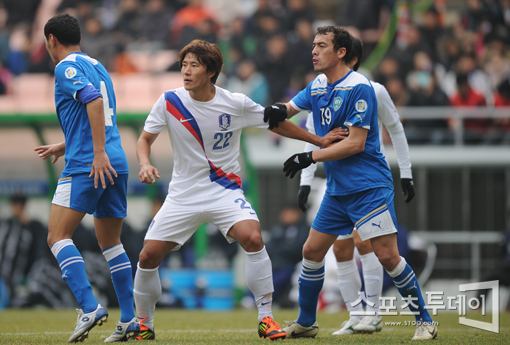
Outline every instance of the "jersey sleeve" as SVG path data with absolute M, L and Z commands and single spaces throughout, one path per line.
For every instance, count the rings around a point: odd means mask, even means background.
M 377 94 L 378 110 L 378 116 L 386 127 L 391 126 L 395 124 L 400 121 L 399 115 L 395 106 L 388 92 L 384 86 L 380 84 L 379 90 Z
M 163 93 L 156 102 L 153 107 L 145 122 L 144 130 L 149 133 L 154 134 L 160 133 L 167 125 L 167 117 L 165 103 L 165 97 Z
M 242 108 L 242 112 L 245 122 L 245 126 L 248 127 L 262 128 L 264 129 L 268 128 L 268 123 L 265 123 L 263 119 L 264 117 L 264 108 L 259 104 L 255 102 L 245 95 L 244 98 Z
M 360 128 L 370 129 L 371 119 L 375 116 L 377 116 L 377 103 L 374 91 L 371 86 L 364 84 L 360 84 L 354 88 L 349 98 L 349 102 L 346 116 L 345 125 L 350 127 L 351 126 L 362 127 Z
M 312 108 L 311 97 L 311 91 L 313 80 L 307 87 L 299 92 L 290 102 L 291 106 L 295 109 L 299 111 L 310 110 L 311 112 Z
M 58 65 L 55 70 L 55 77 L 60 89 L 67 95 L 72 97 L 76 100 L 78 100 L 77 93 L 88 85 L 92 85 L 87 77 L 77 63 L 70 61 L 65 61 Z

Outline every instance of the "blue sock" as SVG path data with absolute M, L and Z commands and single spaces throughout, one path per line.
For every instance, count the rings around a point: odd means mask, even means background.
M 407 299 L 410 301 L 403 303 L 409 303 L 408 308 L 413 312 L 418 312 L 415 316 L 416 321 L 421 321 L 431 323 L 432 319 L 427 309 L 425 309 L 425 303 L 417 279 L 413 270 L 402 257 L 400 263 L 396 266 L 394 270 L 388 273 L 392 278 L 394 283 L 402 297 Z M 409 300 L 410 295 L 413 299 Z M 414 303 L 417 307 L 413 306 Z
M 316 316 L 318 300 L 320 292 L 323 286 L 325 273 L 324 264 L 324 260 L 319 263 L 304 259 L 303 260 L 303 264 L 302 271 L 298 279 L 299 289 L 299 301 L 300 313 L 296 323 L 304 327 L 311 327 L 316 321 Z
M 51 247 L 51 251 L 58 261 L 62 274 L 62 278 L 64 279 L 71 290 L 84 313 L 89 313 L 95 310 L 99 304 L 92 292 L 92 288 L 87 277 L 84 261 L 80 253 L 75 246 L 71 239 L 65 239 L 56 243 Z
M 135 317 L 133 297 L 133 281 L 131 264 L 127 255 L 121 243 L 117 245 L 103 250 L 103 254 L 109 265 L 113 283 L 117 296 L 121 313 L 120 322 L 126 322 L 130 321 Z

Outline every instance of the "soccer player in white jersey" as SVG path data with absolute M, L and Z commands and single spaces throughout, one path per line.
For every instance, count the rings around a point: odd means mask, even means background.
M 179 249 L 194 233 L 201 224 L 209 222 L 217 226 L 228 242 L 237 241 L 246 252 L 246 279 L 248 287 L 253 294 L 258 308 L 259 336 L 272 339 L 284 339 L 287 335 L 273 319 L 271 306 L 273 289 L 271 262 L 262 240 L 259 222 L 256 213 L 244 196 L 239 175 L 240 166 L 237 160 L 240 152 L 240 138 L 242 129 L 246 127 L 268 128 L 264 121 L 264 108 L 244 95 L 230 92 L 214 85 L 224 63 L 219 46 L 200 40 L 194 40 L 180 51 L 178 59 L 185 87 L 164 92 L 154 105 L 145 123 L 144 129 L 138 141 L 137 154 L 140 165 L 139 177 L 141 182 L 152 184 L 159 175 L 158 170 L 149 161 L 150 147 L 162 130 L 168 128 L 174 156 L 174 166 L 167 198 L 148 229 L 140 256 L 134 283 L 135 304 L 141 328 L 140 340 L 155 338 L 154 325 L 155 306 L 161 294 L 161 286 L 158 273 L 158 266 L 169 251 Z M 286 120 L 283 127 L 274 131 L 278 134 L 327 146 L 335 140 L 345 137 L 335 133 L 320 138 Z
M 62 270 L 62 276 L 72 291 L 80 306 L 76 327 L 68 342 L 83 342 L 92 328 L 107 321 L 108 313 L 97 301 L 87 278 L 83 259 L 72 240 L 73 233 L 86 213 L 93 214 L 96 236 L 102 252 L 110 267 L 111 275 L 121 310 L 121 317 L 114 332 L 105 342 L 125 341 L 138 335 L 140 328 L 135 316 L 133 304 L 133 282 L 131 264 L 120 240 L 122 221 L 126 217 L 127 203 L 126 193 L 129 169 L 116 123 L 116 101 L 112 82 L 108 73 L 101 63 L 80 51 L 81 33 L 78 20 L 67 14 L 61 14 L 49 19 L 44 28 L 46 47 L 55 64 L 55 99 L 57 115 L 65 137 L 62 143 L 37 147 L 35 151 L 44 159 L 53 156 L 53 164 L 64 154 L 66 163 L 52 201 L 49 224 L 48 243 Z
M 362 242 L 356 230 L 350 234 L 339 235 L 333 246 L 333 250 L 337 261 L 338 284 L 346 306 L 350 313 L 350 319 L 344 322 L 339 330 L 335 331 L 332 335 L 348 335 L 356 333 L 371 333 L 380 331 L 382 327 L 382 317 L 378 315 L 367 315 L 379 311 L 379 299 L 382 293 L 383 279 L 383 269 L 374 253 L 369 240 Z M 387 128 L 397 155 L 397 159 L 400 171 L 402 189 L 408 203 L 413 199 L 415 194 L 414 190 L 409 152 L 406 136 L 397 111 L 385 87 L 378 83 L 371 81 L 375 91 L 378 105 L 378 116 L 379 138 L 381 145 L 381 152 L 384 153 L 384 147 L 382 137 L 383 125 Z M 311 184 L 317 165 L 313 164 L 301 171 L 300 188 L 298 194 L 298 204 L 305 213 Z M 354 245 L 358 250 L 362 265 L 365 288 L 365 297 L 368 302 L 366 306 L 366 314 L 364 316 L 362 303 L 352 304 L 359 299 L 361 287 L 361 279 L 354 257 Z M 359 67 L 363 52 L 363 46 L 361 40 L 353 37 L 353 47 L 350 61 L 347 66 L 356 72 Z M 309 113 L 306 126 L 310 132 L 315 133 L 313 121 L 313 114 Z M 308 143 L 304 146 L 306 152 L 320 148 Z
M 399 254 L 396 239 L 397 226 L 393 202 L 393 182 L 389 167 L 380 149 L 376 96 L 371 83 L 366 77 L 350 69 L 347 63 L 350 59 L 352 48 L 352 36 L 345 30 L 336 26 L 318 27 L 313 44 L 312 57 L 315 71 L 323 72 L 287 104 L 275 104 L 264 110 L 270 124 L 276 126 L 280 120 L 304 110 L 312 111 L 315 130 L 319 135 L 336 127 L 350 128 L 347 138 L 329 147 L 293 155 L 284 164 L 284 173 L 292 178 L 297 172 L 316 162 L 324 162 L 328 182 L 325 195 L 303 248 L 303 265 L 299 280 L 299 299 L 300 313 L 298 319 L 283 326 L 288 338 L 301 337 L 315 337 L 319 331 L 316 315 L 318 299 L 324 280 L 324 256 L 340 235 L 350 234 L 355 227 L 362 240 L 370 239 L 373 250 L 381 263 L 393 280 L 398 290 L 418 322 L 413 340 L 434 339 L 437 334 L 437 329 L 426 308 L 418 282 L 412 269 Z

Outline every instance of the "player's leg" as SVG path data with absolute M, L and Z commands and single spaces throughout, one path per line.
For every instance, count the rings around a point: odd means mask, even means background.
M 363 307 L 362 303 L 353 303 L 359 299 L 362 284 L 361 279 L 356 262 L 353 256 L 354 252 L 354 243 L 352 233 L 344 236 L 339 235 L 333 246 L 333 250 L 337 263 L 337 275 L 339 288 L 343 299 L 350 315 L 349 320 L 343 322 L 341 328 L 333 333 L 333 335 L 347 335 L 354 334 L 354 327 L 361 321 L 362 317 Z
M 85 265 L 82 257 L 72 240 L 72 236 L 76 228 L 86 213 L 92 213 L 102 190 L 94 190 L 93 181 L 87 180 L 88 174 L 77 174 L 79 175 L 68 176 L 60 179 L 52 203 L 48 231 L 48 244 L 53 254 L 56 258 L 62 271 L 62 277 L 69 286 L 81 308 L 79 312 L 76 329 L 69 339 L 69 342 L 83 341 L 94 326 L 107 322 L 108 314 L 105 309 L 101 307 L 93 294 L 92 289 L 87 277 Z
M 420 325 L 417 329 L 414 339 L 433 339 L 437 334 L 437 328 L 432 325 L 432 320 L 426 308 L 417 279 L 412 269 L 399 254 L 397 245 L 396 234 L 397 230 L 396 225 L 396 217 L 393 202 L 394 191 L 387 188 L 378 188 L 363 192 L 363 202 L 359 203 L 357 207 L 363 215 L 357 214 L 359 220 L 356 224 L 360 237 L 363 241 L 370 239 L 374 251 L 379 261 L 392 278 L 403 299 L 407 300 L 411 311 Z
M 140 332 L 140 327 L 134 311 L 133 288 L 133 280 L 131 264 L 129 259 L 120 240 L 120 235 L 122 226 L 123 218 L 113 218 L 106 217 L 102 218 L 94 218 L 95 223 L 96 235 L 103 254 L 109 266 L 113 284 L 115 289 L 121 313 L 120 318 L 112 335 L 104 341 L 109 342 L 126 341 L 137 336 Z
M 246 283 L 253 295 L 258 309 L 259 337 L 268 337 L 273 340 L 286 338 L 286 333 L 282 331 L 279 324 L 274 321 L 272 313 L 272 302 L 274 289 L 271 262 L 263 242 L 258 217 L 241 190 L 234 190 L 217 202 L 207 206 L 208 220 L 217 226 L 229 242 L 236 240 L 246 252 L 245 271 Z
M 353 231 L 353 236 L 354 244 L 358 250 L 362 266 L 365 291 L 365 296 L 367 301 L 366 310 L 367 314 L 373 314 L 364 316 L 360 323 L 358 323 L 354 328 L 355 333 L 370 333 L 382 331 L 382 317 L 377 314 L 379 311 L 379 299 L 382 293 L 383 277 L 383 268 L 373 251 L 370 240 L 362 241 L 359 236 L 357 231 Z
M 94 216 L 95 231 L 98 242 L 104 256 L 109 266 L 113 284 L 115 289 L 121 312 L 120 319 L 112 335 L 104 341 L 108 342 L 125 341 L 138 335 L 140 328 L 135 315 L 133 297 L 133 282 L 131 264 L 122 244 L 120 238 L 123 220 L 126 216 L 127 204 L 127 174 L 122 174 L 115 178 L 115 185 L 108 185 L 98 202 Z
M 316 315 L 319 294 L 323 286 L 325 271 L 324 266 L 326 253 L 340 235 L 346 235 L 352 232 L 354 225 L 351 220 L 347 217 L 346 210 L 340 198 L 330 195 L 326 193 L 321 203 L 320 207 L 314 220 L 308 238 L 303 247 L 303 253 L 302 270 L 298 279 L 299 285 L 299 299 L 300 313 L 297 320 L 285 325 L 284 329 L 287 333 L 288 337 L 315 337 L 319 330 Z
M 156 304 L 161 295 L 162 289 L 158 269 L 164 257 L 172 250 L 178 250 L 192 235 L 201 223 L 200 217 L 197 215 L 199 208 L 194 205 L 188 206 L 184 206 L 173 203 L 167 199 L 162 206 L 154 218 L 149 228 L 145 237 L 144 245 L 139 255 L 139 260 L 134 281 L 134 298 L 137 316 L 140 321 L 140 334 L 137 339 L 142 340 L 155 340 L 154 323 L 154 317 Z
M 246 252 L 245 271 L 246 282 L 248 287 L 253 294 L 258 311 L 259 331 L 259 337 L 268 337 L 273 340 L 280 339 L 285 339 L 286 334 L 274 320 L 272 312 L 272 303 L 274 290 L 271 261 L 264 245 L 261 234 L 259 222 L 251 219 L 236 222 L 228 232 L 228 236 L 236 240 Z

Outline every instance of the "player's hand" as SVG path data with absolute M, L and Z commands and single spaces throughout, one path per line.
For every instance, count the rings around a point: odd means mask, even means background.
M 54 164 L 59 158 L 65 154 L 65 142 L 63 143 L 40 146 L 34 149 L 43 160 L 46 160 L 48 157 L 53 156 L 53 159 L 51 163 Z
M 269 106 L 264 109 L 264 122 L 268 122 L 269 120 L 269 129 L 274 129 L 272 128 L 278 127 L 279 123 L 287 119 L 287 109 L 286 105 L 280 102 L 278 102 L 274 104 Z
M 283 171 L 287 178 L 290 174 L 290 178 L 293 178 L 298 171 L 305 168 L 309 166 L 313 163 L 317 163 L 312 159 L 312 151 L 296 154 L 295 154 L 285 161 Z
M 408 178 L 401 178 L 401 183 L 403 194 L 405 197 L 405 202 L 408 203 L 414 198 L 415 194 L 413 180 Z
M 140 182 L 149 184 L 150 185 L 154 184 L 157 180 L 153 177 L 155 176 L 159 179 L 160 179 L 160 175 L 158 170 L 150 164 L 144 164 L 142 165 L 141 166 L 139 175 Z
M 323 137 L 320 139 L 321 143 L 320 147 L 326 148 L 337 142 L 346 138 L 348 137 L 349 131 L 348 129 L 340 127 L 338 127 L 333 129 Z
M 307 208 L 306 203 L 307 205 L 308 198 L 311 190 L 311 186 L 307 185 L 301 185 L 298 192 L 298 205 L 303 212 L 306 212 Z
M 118 177 L 116 172 L 111 165 L 108 157 L 105 151 L 100 153 L 95 153 L 91 171 L 89 178 L 94 176 L 94 186 L 97 190 L 98 186 L 98 180 L 100 180 L 102 185 L 103 189 L 106 189 L 106 184 L 104 175 L 106 174 L 111 184 L 114 185 L 114 181 L 111 173 L 109 172 L 111 171 L 115 177 Z

